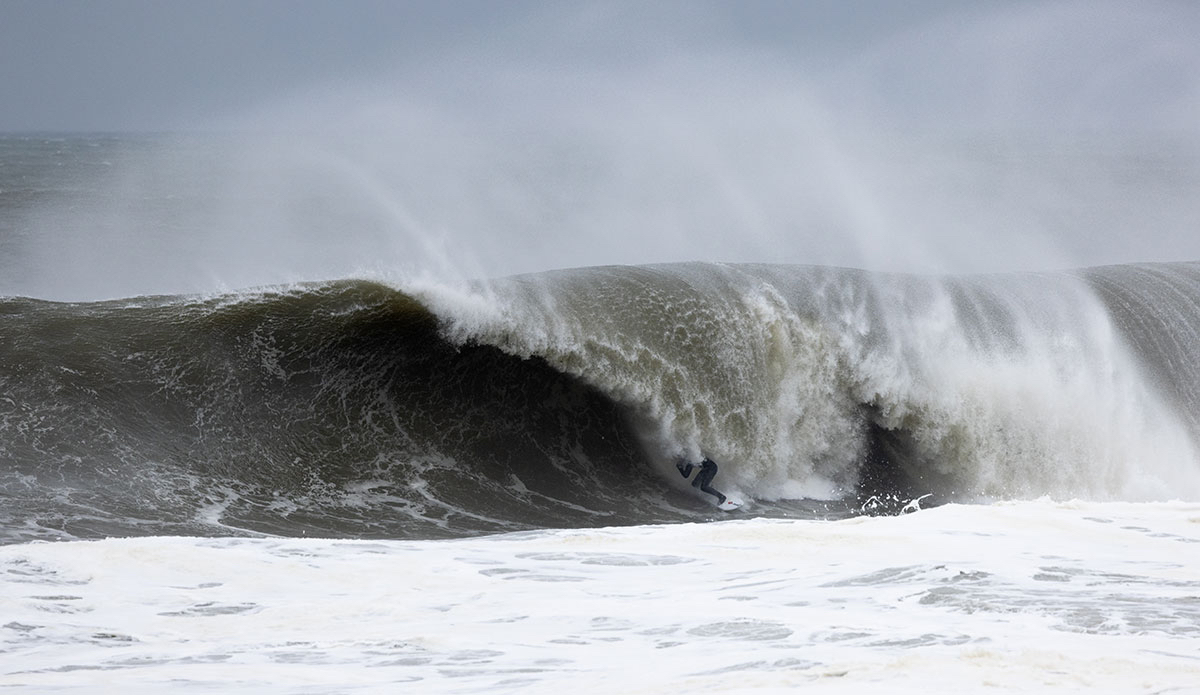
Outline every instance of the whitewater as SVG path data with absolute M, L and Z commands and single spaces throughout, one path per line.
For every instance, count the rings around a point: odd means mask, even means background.
M 877 688 L 914 693 L 946 689 L 1132 692 L 1195 692 L 1199 667 L 1195 649 L 1200 613 L 1195 566 L 1200 505 L 1192 504 L 1059 503 L 1039 502 L 941 507 L 901 517 L 862 517 L 842 521 L 766 520 L 530 532 L 451 541 L 357 541 L 162 537 L 10 546 L 0 549 L 5 571 L 4 685 L 12 691 L 47 692 L 314 692 L 603 692 L 789 692 L 799 688 L 838 693 Z

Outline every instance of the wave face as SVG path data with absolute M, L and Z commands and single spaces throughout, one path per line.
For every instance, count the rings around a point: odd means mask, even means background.
M 674 461 L 707 455 L 721 463 L 716 487 L 747 500 L 748 513 L 806 517 L 876 509 L 880 500 L 942 502 L 1041 497 L 1109 499 L 1199 499 L 1200 264 L 1117 266 L 1073 272 L 945 278 L 887 275 L 825 267 L 677 264 L 587 268 L 505 278 L 464 291 L 348 280 L 209 298 L 171 297 L 70 304 L 15 298 L 0 301 L 0 487 L 3 540 L 181 533 L 431 538 L 546 527 L 581 527 L 709 518 L 718 513 L 674 472 Z

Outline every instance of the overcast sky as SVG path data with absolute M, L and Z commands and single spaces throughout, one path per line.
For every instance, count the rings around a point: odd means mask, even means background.
M 1 0 L 0 13 L 0 131 L 164 130 L 222 128 L 284 101 L 298 106 L 313 95 L 337 93 L 350 83 L 357 90 L 452 100 L 479 89 L 489 89 L 514 71 L 553 70 L 579 79 L 636 74 L 671 62 L 757 60 L 876 111 L 916 109 L 915 119 L 938 115 L 988 123 L 987 110 L 1017 122 L 1062 97 L 1103 126 L 1138 121 L 1171 127 L 1196 119 L 1200 3 L 1170 2 L 893 1 L 781 0 L 598 3 L 470 0 L 455 1 L 340 0 Z
M 0 0 L 0 132 L 217 132 L 196 149 L 189 138 L 165 138 L 159 153 L 129 148 L 100 162 L 87 200 L 53 201 L 19 226 L 27 253 L 14 262 L 27 280 L 7 292 L 84 297 L 201 290 L 407 268 L 477 277 L 582 265 L 700 260 L 820 263 L 884 269 L 967 272 L 1200 258 L 1200 40 L 1200 3 L 1189 0 L 686 0 L 631 0 L 619 2 L 308 0 Z

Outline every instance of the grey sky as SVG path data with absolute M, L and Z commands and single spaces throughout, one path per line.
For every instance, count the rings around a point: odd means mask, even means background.
M 300 86 L 409 61 L 484 25 L 491 3 L 480 2 L 455 8 L 464 15 L 477 18 L 473 27 L 459 28 L 459 18 L 436 3 L 332 2 L 126 0 L 96 1 L 5 0 L 0 9 L 0 88 L 6 97 L 0 112 L 0 129 L 62 130 L 167 129 L 223 117 Z
M 1200 34 L 1200 13 L 1192 2 L 1008 2 L 784 0 L 601 3 L 465 0 L 445 2 L 270 0 L 2 0 L 0 8 L 0 131 L 159 130 L 220 127 L 280 100 L 337 89 L 345 82 L 451 100 L 512 69 L 549 68 L 589 74 L 634 73 L 668 60 L 684 62 L 695 56 L 770 56 L 761 60 L 798 79 L 842 85 L 859 107 L 880 111 L 909 108 L 913 101 L 953 117 L 1000 101 L 1010 109 L 1000 117 L 1021 120 L 1034 105 L 1012 103 L 1017 96 L 1037 103 L 1078 93 L 1083 71 L 1115 88 L 1105 98 L 1107 118 L 1145 120 L 1143 109 L 1152 109 L 1153 120 L 1173 125 L 1186 118 L 1175 112 L 1197 106 L 1195 36 Z
M 37 284 L 7 291 L 88 297 L 229 287 L 400 269 L 478 277 L 580 265 L 698 260 L 818 263 L 898 270 L 981 271 L 1200 258 L 1200 41 L 1200 3 L 1183 0 L 948 0 L 542 1 L 386 2 L 382 0 L 0 0 L 0 131 L 157 131 L 221 133 L 200 147 L 186 137 L 102 163 L 87 205 L 73 199 L 34 210 L 21 228 L 29 253 L 16 264 Z

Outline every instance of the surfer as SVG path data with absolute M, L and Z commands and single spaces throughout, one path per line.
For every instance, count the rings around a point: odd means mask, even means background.
M 723 505 L 726 501 L 726 496 L 710 486 L 710 485 L 718 470 L 717 464 L 706 457 L 701 463 L 695 464 L 688 462 L 679 462 L 675 465 L 685 479 L 689 477 L 694 469 L 698 468 L 699 472 L 691 485 L 698 488 L 703 492 L 718 497 L 718 505 Z

